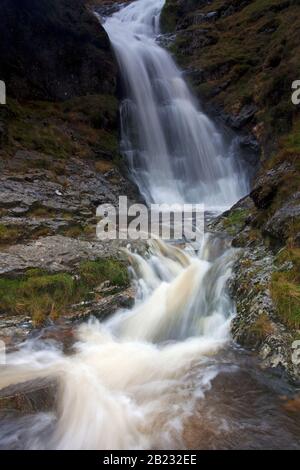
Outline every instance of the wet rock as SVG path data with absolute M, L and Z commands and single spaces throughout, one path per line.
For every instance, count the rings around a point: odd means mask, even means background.
M 292 349 L 292 362 L 294 366 L 299 367 L 300 365 L 300 340 L 297 340 L 293 342 L 291 347 Z
M 106 202 L 116 203 L 117 199 L 116 195 L 113 191 L 113 185 L 101 174 L 96 172 L 92 165 L 93 162 L 71 158 L 65 165 L 63 178 L 54 180 L 52 172 L 48 170 L 28 170 L 22 173 L 13 173 L 13 169 L 9 163 L 0 178 L 1 189 L 0 200 L 0 206 L 13 208 L 23 206 L 24 210 L 28 207 L 41 205 L 46 208 L 51 209 L 70 212 L 71 213 L 92 206 L 93 210 L 99 203 Z M 52 158 L 35 152 L 21 151 L 16 154 L 15 165 L 18 160 L 34 162 L 34 158 L 42 158 L 44 162 Z M 126 185 L 124 178 L 119 173 L 120 184 Z M 116 192 L 121 190 L 119 185 Z
M 34 166 L 35 162 L 43 161 L 50 169 L 58 163 L 50 156 L 33 151 L 17 151 L 14 158 L 4 161 L 0 179 L 1 190 L 0 195 L 0 225 L 17 229 L 18 234 L 17 241 L 26 241 L 34 238 L 38 235 L 48 235 L 64 233 L 68 233 L 68 228 L 77 227 L 77 231 L 82 230 L 82 237 L 86 226 L 91 233 L 92 225 L 95 236 L 95 224 L 96 210 L 99 204 L 109 203 L 117 207 L 119 196 L 126 194 L 130 200 L 138 201 L 137 191 L 134 185 L 126 179 L 118 168 L 104 162 L 104 167 L 111 167 L 111 169 L 103 172 L 96 171 L 97 166 L 95 160 L 82 160 L 72 157 L 65 163 L 63 175 L 55 175 L 51 169 L 41 170 L 32 168 L 24 169 L 24 165 L 29 163 Z
M 255 166 L 257 167 L 259 163 L 260 159 L 260 148 L 259 144 L 257 140 L 253 135 L 249 134 L 250 135 L 240 136 L 238 137 L 238 141 L 241 151 L 242 156 L 250 165 Z
M 273 216 L 267 221 L 263 228 L 264 233 L 275 241 L 275 244 L 282 245 L 286 242 L 289 237 L 290 229 L 294 221 L 300 220 L 300 192 L 297 192 L 292 196 L 288 202 L 287 202 L 275 212 Z M 299 244 L 299 235 L 295 235 L 295 242 Z
M 29 268 L 37 268 L 46 270 L 50 272 L 71 272 L 81 261 L 92 260 L 99 258 L 119 255 L 120 245 L 117 240 L 105 242 L 91 241 L 92 242 L 56 235 L 55 236 L 43 237 L 33 242 L 26 244 L 13 245 L 0 253 L 0 275 L 13 276 L 18 274 Z
M 167 48 L 171 46 L 174 42 L 176 39 L 176 34 L 171 33 L 167 34 L 160 35 L 157 40 L 157 41 L 162 47 Z
M 288 162 L 284 162 L 278 166 L 273 168 L 268 171 L 263 173 L 258 177 L 252 190 L 250 196 L 253 200 L 256 206 L 261 209 L 265 209 L 270 205 L 276 194 L 278 187 L 281 183 L 281 178 L 285 175 L 294 171 L 294 168 L 292 164 Z
M 278 316 L 278 313 L 271 297 L 270 289 L 271 277 L 275 269 L 274 256 L 261 242 L 240 251 L 233 269 L 233 275 L 229 283 L 230 292 L 236 303 L 237 313 L 232 322 L 231 328 L 234 339 L 243 346 L 258 352 L 264 367 L 281 368 L 293 382 L 300 380 L 300 368 L 298 362 L 293 359 L 293 333 L 282 322 Z
M 40 230 L 44 230 L 48 232 L 53 234 L 70 225 L 70 221 L 59 217 L 55 219 L 47 218 L 13 217 L 5 216 L 0 219 L 2 224 L 6 226 L 13 227 L 19 227 L 22 231 L 22 238 L 29 239 L 36 233 Z M 75 217 L 72 219 L 72 223 L 81 220 Z M 15 208 L 9 212 L 15 213 Z M 20 213 L 29 211 L 28 210 L 24 211 L 20 212 Z
M 232 114 L 225 117 L 225 121 L 231 128 L 239 130 L 246 126 L 254 117 L 256 113 L 258 110 L 257 106 L 254 104 L 250 104 L 242 107 L 238 114 L 234 115 Z
M 134 297 L 135 291 L 131 288 L 130 288 L 122 292 L 110 295 L 105 295 L 105 296 L 94 301 L 81 303 L 72 307 L 71 312 L 66 318 L 68 320 L 78 322 L 86 321 L 92 317 L 102 320 L 107 317 L 111 315 L 120 309 L 128 309 L 132 307 L 134 303 Z
M 20 216 L 26 214 L 28 212 L 29 208 L 28 206 L 15 206 L 17 207 L 13 207 L 10 211 L 13 216 Z
M 15 316 L 4 314 L 0 314 L 0 340 L 4 342 L 7 348 L 13 347 L 14 345 L 22 342 L 27 339 L 33 327 L 32 322 L 30 317 L 25 315 L 15 315 Z
M 133 0 L 122 0 L 118 1 L 112 0 L 89 0 L 88 3 L 93 11 L 96 11 L 100 16 L 102 20 L 106 17 L 110 16 L 116 12 L 123 6 L 127 3 L 131 3 L 129 2 Z
M 284 324 L 271 297 L 270 287 L 273 273 L 277 270 L 274 252 L 265 246 L 262 234 L 252 227 L 253 217 L 253 201 L 248 197 L 235 205 L 227 214 L 223 214 L 216 227 L 220 231 L 226 224 L 226 217 L 228 226 L 230 220 L 236 221 L 235 211 L 246 207 L 250 212 L 245 224 L 236 228 L 232 241 L 232 245 L 238 248 L 236 261 L 233 267 L 233 274 L 229 284 L 229 289 L 232 297 L 236 303 L 236 315 L 232 322 L 231 328 L 233 337 L 239 344 L 258 353 L 262 361 L 262 365 L 267 368 L 277 368 L 291 380 L 297 382 L 300 378 L 300 366 L 293 359 L 293 344 L 295 332 Z M 283 269 L 288 269 L 287 264 Z
M 294 382 L 300 381 L 300 366 L 298 359 L 299 349 L 294 340 L 296 332 L 284 324 L 271 297 L 270 287 L 273 273 L 278 270 L 275 262 L 276 254 L 265 245 L 262 233 L 251 226 L 255 220 L 253 213 L 255 209 L 254 203 L 251 197 L 247 196 L 237 203 L 228 211 L 208 223 L 207 227 L 209 231 L 221 234 L 227 233 L 233 247 L 237 247 L 236 260 L 233 266 L 233 273 L 228 285 L 230 293 L 236 304 L 236 314 L 231 325 L 232 336 L 236 342 L 247 348 L 257 352 L 261 360 L 262 366 L 266 368 L 277 368 L 279 372 L 285 375 Z M 290 270 L 289 262 L 279 268 L 281 269 Z
M 23 414 L 28 414 L 45 411 L 49 411 L 54 409 L 57 390 L 57 384 L 53 381 L 46 380 L 42 381 L 35 380 L 37 381 L 25 382 L 25 383 L 12 386 L 0 390 L 0 413 L 17 412 Z
M 248 230 L 247 226 L 249 222 L 249 218 L 254 206 L 253 202 L 249 196 L 246 196 L 235 204 L 230 210 L 224 212 L 224 213 L 208 222 L 207 225 L 207 230 L 211 232 L 217 232 L 218 234 L 222 234 L 228 237 L 230 237 L 233 242 L 240 233 Z

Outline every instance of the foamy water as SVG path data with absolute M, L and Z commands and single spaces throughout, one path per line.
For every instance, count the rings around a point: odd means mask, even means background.
M 78 339 L 72 356 L 66 356 L 56 347 L 34 341 L 27 342 L 19 351 L 8 356 L 8 364 L 1 374 L 0 388 L 34 379 L 51 378 L 57 380 L 59 385 L 58 408 L 54 416 L 40 414 L 40 423 L 27 431 L 27 446 L 31 448 L 82 449 L 133 449 L 170 448 L 183 445 L 182 433 L 186 420 L 192 415 L 196 400 L 203 395 L 218 372 L 218 367 L 205 367 L 208 358 L 222 348 L 228 339 L 228 328 L 233 309 L 225 288 L 233 257 L 230 251 L 214 260 L 209 260 L 210 252 L 204 249 L 199 257 L 161 242 L 153 242 L 148 258 L 129 253 L 132 263 L 138 300 L 132 310 L 119 312 L 103 324 L 95 320 L 80 326 L 77 332 Z M 39 436 L 43 421 L 48 428 L 47 443 Z M 49 420 L 53 426 L 51 433 Z M 35 429 L 40 430 L 36 436 Z

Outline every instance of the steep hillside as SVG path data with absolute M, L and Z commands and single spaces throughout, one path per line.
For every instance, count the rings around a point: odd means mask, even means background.
M 8 95 L 12 97 L 28 99 L 40 99 L 63 100 L 87 94 L 114 93 L 116 82 L 116 69 L 110 51 L 109 40 L 95 17 L 89 13 L 83 0 L 50 0 L 4 0 L 1 5 L 1 11 L 2 21 L 0 35 L 1 79 L 7 81 Z
M 84 0 L 4 0 L 1 5 L 0 53 L 1 57 L 0 79 L 5 80 L 7 88 L 7 105 L 0 107 L 0 337 L 10 342 L 11 336 L 28 334 L 28 330 L 17 326 L 32 318 L 35 324 L 42 324 L 48 317 L 55 318 L 69 311 L 71 301 L 79 302 L 86 298 L 97 300 L 92 292 L 100 278 L 111 283 L 114 289 L 126 287 L 127 269 L 115 259 L 117 248 L 104 246 L 96 241 L 96 208 L 101 202 L 116 204 L 119 194 L 135 195 L 135 188 L 121 175 L 118 142 L 118 127 L 117 70 L 107 35 L 97 19 L 88 9 Z M 107 302 L 103 310 L 114 308 L 112 303 Z M 96 310 L 100 312 L 102 308 L 99 304 Z
M 257 348 L 268 365 L 282 365 L 297 375 L 295 371 L 300 362 L 296 352 L 300 326 L 300 286 L 299 269 L 300 223 L 300 105 L 293 104 L 291 99 L 293 82 L 300 79 L 300 2 L 296 0 L 208 0 L 167 0 L 161 19 L 167 44 L 182 67 L 205 108 L 216 118 L 220 119 L 240 136 L 241 148 L 259 152 L 259 170 L 253 182 L 250 197 L 239 203 L 227 214 L 220 218 L 213 228 L 227 231 L 232 238 L 234 246 L 245 248 L 236 266 L 232 292 L 237 301 L 238 314 L 233 326 L 233 334 L 240 343 Z
M 224 120 L 235 129 L 248 128 L 268 152 L 273 146 L 274 138 L 291 130 L 294 121 L 299 115 L 299 109 L 291 103 L 291 85 L 300 75 L 300 48 L 299 39 L 300 21 L 298 1 L 276 0 L 201 1 L 191 0 L 184 1 L 176 0 L 167 0 L 165 9 L 162 16 L 162 24 L 164 29 L 177 35 L 171 47 L 177 58 L 186 70 L 196 91 L 203 100 L 207 100 L 224 114 Z M 268 142 L 271 135 L 273 142 Z

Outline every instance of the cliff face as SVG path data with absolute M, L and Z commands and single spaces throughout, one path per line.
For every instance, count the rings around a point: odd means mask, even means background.
M 187 71 L 194 88 L 203 101 L 207 101 L 222 112 L 224 121 L 236 130 L 247 128 L 258 140 L 268 155 L 274 148 L 274 133 L 278 137 L 292 129 L 293 123 L 299 116 L 299 109 L 291 103 L 292 82 L 300 77 L 299 57 L 300 53 L 299 35 L 300 21 L 300 5 L 298 0 L 239 0 L 235 1 L 205 0 L 167 0 L 162 17 L 162 24 L 165 31 L 175 33 L 176 37 L 171 47 L 177 58 Z
M 205 108 L 240 135 L 241 147 L 259 151 L 259 169 L 254 180 L 251 194 L 219 219 L 211 229 L 225 231 L 232 237 L 234 246 L 244 248 L 235 267 L 231 288 L 237 303 L 237 315 L 232 326 L 233 336 L 242 344 L 258 350 L 266 365 L 281 366 L 293 377 L 300 377 L 300 348 L 298 343 L 300 324 L 300 279 L 299 274 L 300 232 L 300 105 L 293 104 L 291 99 L 293 82 L 300 79 L 300 0 L 167 0 L 162 16 L 162 27 L 166 35 L 166 42 L 180 64 L 186 71 L 186 75 Z
M 260 149 L 260 171 L 253 184 L 253 191 L 251 195 L 257 209 L 255 223 L 270 240 L 271 244 L 278 247 L 286 244 L 288 240 L 293 244 L 299 246 L 299 224 L 295 223 L 292 213 L 298 217 L 295 207 L 299 202 L 297 194 L 300 186 L 299 161 L 300 106 L 292 103 L 292 83 L 300 77 L 300 46 L 299 42 L 300 20 L 300 4 L 298 0 L 215 1 L 207 0 L 167 0 L 162 16 L 162 26 L 165 31 L 171 31 L 170 46 L 180 64 L 184 67 L 194 89 L 206 107 L 242 136 L 240 145 L 254 147 L 257 142 Z M 284 216 L 283 207 L 286 207 L 286 220 Z
M 3 0 L 1 8 L 0 54 L 1 60 L 0 79 L 6 82 L 8 105 L 0 107 L 0 149 L 3 166 L 20 151 L 37 151 L 48 157 L 64 159 L 73 156 L 88 158 L 105 158 L 111 160 L 118 156 L 118 104 L 116 96 L 117 68 L 107 35 L 96 17 L 89 9 L 85 0 Z M 27 155 L 27 166 L 31 164 L 30 155 Z M 34 157 L 31 165 L 36 166 Z
M 0 33 L 1 79 L 6 81 L 9 96 L 17 98 L 28 99 L 64 100 L 88 94 L 114 93 L 116 82 L 116 68 L 110 50 L 109 40 L 97 20 L 87 9 L 83 0 L 4 0 L 1 4 L 1 28 Z
M 118 129 L 118 100 L 116 96 L 117 70 L 107 35 L 97 19 L 88 9 L 83 0 L 2 0 L 1 7 L 0 49 L 1 62 L 0 77 L 7 84 L 7 106 L 0 106 L 0 335 L 9 345 L 13 338 L 25 338 L 31 329 L 17 326 L 28 319 L 41 326 L 49 316 L 53 319 L 70 311 L 77 316 L 76 307 L 70 305 L 74 301 L 79 303 L 89 297 L 94 314 L 112 311 L 127 296 L 113 298 L 116 291 L 127 287 L 127 271 L 117 255 L 118 246 L 101 244 L 96 238 L 96 207 L 102 203 L 117 204 L 120 193 L 136 198 L 135 189 L 123 176 L 119 168 Z M 99 303 L 99 294 L 91 293 L 99 283 L 99 275 L 112 286 L 108 305 Z M 90 311 L 81 311 L 79 315 L 90 315 Z

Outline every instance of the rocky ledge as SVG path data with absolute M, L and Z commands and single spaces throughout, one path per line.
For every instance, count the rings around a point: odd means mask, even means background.
M 236 314 L 231 326 L 232 336 L 237 343 L 259 354 L 263 368 L 274 368 L 286 378 L 295 383 L 299 383 L 300 377 L 300 333 L 298 315 L 299 301 L 297 297 L 297 290 L 300 269 L 298 248 L 289 248 L 284 246 L 279 249 L 262 235 L 261 230 L 256 224 L 255 212 L 256 208 L 252 198 L 247 197 L 237 203 L 233 208 L 210 223 L 208 228 L 211 232 L 226 234 L 236 249 L 236 260 L 233 266 L 233 272 L 229 284 L 229 290 L 236 303 Z
M 232 244 L 239 250 L 230 287 L 237 304 L 237 315 L 232 325 L 234 339 L 244 346 L 258 351 L 265 365 L 281 368 L 294 380 L 299 380 L 300 354 L 299 350 L 300 330 L 300 199 L 299 195 L 300 181 L 300 130 L 299 107 L 291 103 L 291 83 L 298 78 L 300 53 L 298 35 L 300 17 L 298 0 L 235 1 L 203 0 L 167 0 L 162 15 L 163 41 L 170 49 L 179 63 L 186 71 L 186 75 L 204 107 L 225 130 L 225 135 L 233 130 L 238 137 L 239 151 L 235 154 L 241 158 L 239 162 L 251 175 L 251 192 L 249 197 L 241 201 L 212 224 L 209 230 L 226 232 L 232 240 Z
M 136 188 L 126 177 L 126 168 L 119 154 L 117 79 L 117 68 L 107 35 L 89 6 L 95 2 L 78 0 L 30 1 L 4 0 L 2 7 L 0 46 L 2 63 L 0 80 L 5 80 L 7 87 L 7 105 L 0 108 L 0 337 L 10 348 L 44 328 L 56 335 L 62 330 L 69 337 L 73 323 L 93 316 L 101 318 L 121 307 L 126 308 L 133 303 L 133 293 L 130 287 L 127 258 L 119 251 L 122 245 L 117 242 L 103 243 L 96 238 L 96 208 L 103 203 L 117 205 L 119 195 L 125 195 L 134 202 L 139 199 Z
M 136 198 L 136 189 L 121 173 L 119 167 L 110 160 L 103 160 L 92 157 L 83 159 L 76 156 L 64 159 L 31 150 L 17 150 L 12 159 L 3 158 L 2 163 L 0 207 L 0 336 L 9 346 L 29 336 L 33 329 L 59 321 L 61 326 L 67 322 L 74 322 L 94 316 L 100 319 L 121 307 L 129 307 L 133 301 L 133 293 L 129 286 L 126 256 L 120 250 L 127 242 L 112 241 L 102 242 L 96 238 L 96 209 L 99 204 L 106 203 L 117 205 L 119 196 L 124 194 Z M 56 173 L 56 165 L 64 170 Z M 41 161 L 44 169 L 40 168 Z

